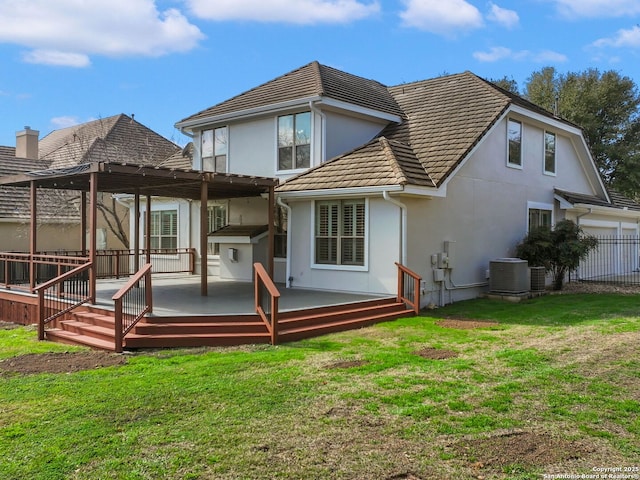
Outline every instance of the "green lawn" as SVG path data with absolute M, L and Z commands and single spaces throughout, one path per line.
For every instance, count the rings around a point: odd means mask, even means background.
M 628 295 L 573 295 L 551 295 L 518 304 L 487 300 L 464 301 L 417 317 L 285 345 L 218 349 L 168 350 L 127 354 L 127 364 L 70 373 L 22 375 L 6 371 L 13 358 L 23 354 L 82 350 L 38 341 L 34 328 L 0 330 L 0 479 L 466 479 L 478 478 L 539 479 L 545 474 L 594 473 L 594 467 L 640 467 L 640 298 Z M 446 318 L 495 321 L 475 329 L 448 328 L 440 324 Z M 430 359 L 417 353 L 449 352 L 449 358 Z

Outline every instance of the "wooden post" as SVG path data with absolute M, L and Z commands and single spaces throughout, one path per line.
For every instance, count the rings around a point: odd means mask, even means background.
M 269 187 L 268 204 L 268 257 L 267 255 L 268 263 L 268 271 L 271 278 L 273 281 L 274 275 L 274 259 L 275 237 L 275 196 L 274 191 L 275 187 L 271 186 Z
M 140 201 L 140 196 L 139 191 L 136 191 L 134 197 L 134 216 L 135 220 L 134 235 L 134 273 L 138 271 L 140 267 Z M 147 212 L 146 217 L 150 214 Z
M 200 230 L 200 245 L 201 267 L 201 296 L 208 296 L 208 277 L 207 273 L 208 265 L 208 246 L 207 242 L 208 232 L 208 182 L 203 175 L 201 186 Z
M 146 227 L 145 225 L 146 231 L 145 243 L 146 255 L 146 263 L 151 263 L 151 196 L 147 194 L 146 199 L 146 212 L 147 210 L 146 219 Z
M 89 260 L 91 263 L 91 267 L 89 270 L 89 299 L 92 304 L 96 304 L 96 294 L 97 272 L 96 266 L 97 234 L 97 201 L 98 179 L 97 171 L 90 174 L 90 181 L 89 204 L 90 208 L 89 223 Z
M 35 289 L 36 283 L 36 267 L 34 261 L 34 256 L 37 252 L 37 195 L 36 182 L 31 180 L 30 185 L 30 209 L 31 207 L 30 215 L 31 219 L 30 232 L 30 245 L 29 249 L 30 251 L 29 272 L 30 290 L 32 293 Z
M 81 246 L 82 256 L 85 256 L 87 253 L 87 200 L 85 192 L 80 192 L 81 202 Z
M 122 298 L 115 299 L 115 353 L 122 353 L 123 347 L 123 311 Z

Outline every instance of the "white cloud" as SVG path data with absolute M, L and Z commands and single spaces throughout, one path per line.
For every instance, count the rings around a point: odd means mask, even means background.
M 640 26 L 635 26 L 630 29 L 622 29 L 618 31 L 614 37 L 608 38 L 603 38 L 596 41 L 591 45 L 598 48 L 605 47 L 613 47 L 622 48 L 626 47 L 631 48 L 640 48 Z
M 77 117 L 71 116 L 62 116 L 56 117 L 51 118 L 50 123 L 54 129 L 61 129 L 77 125 L 83 123 Z
M 438 34 L 448 36 L 454 36 L 462 31 L 475 29 L 483 26 L 483 17 L 477 8 L 464 0 L 449 0 L 445 2 L 441 0 L 402 0 L 406 7 L 400 14 L 403 24 L 408 27 L 412 27 Z
M 275 22 L 295 24 L 346 23 L 364 18 L 379 12 L 380 6 L 377 0 L 365 3 L 357 0 L 219 0 L 215 1 L 207 0 L 185 0 L 192 14 L 204 19 L 220 21 L 225 20 L 243 20 L 263 22 Z
M 478 61 L 487 63 L 496 62 L 502 60 L 529 61 L 537 63 L 562 63 L 568 60 L 565 55 L 555 52 L 546 50 L 538 52 L 533 52 L 525 50 L 514 51 L 505 47 L 494 47 L 485 52 L 478 51 L 473 53 L 473 57 Z
M 564 16 L 569 18 L 584 17 L 590 17 L 594 18 L 603 17 L 617 17 L 640 14 L 640 2 L 637 0 L 554 0 L 557 10 Z
M 91 62 L 88 56 L 84 54 L 49 50 L 43 50 L 37 49 L 25 53 L 23 56 L 23 60 L 28 63 L 58 66 L 83 67 L 89 66 Z
M 28 1 L 0 0 L 0 43 L 18 44 L 33 50 L 24 55 L 25 61 L 56 65 L 82 67 L 90 65 L 90 55 L 119 56 L 156 56 L 193 49 L 204 36 L 196 26 L 191 24 L 176 8 L 158 12 L 154 0 L 118 0 L 83 2 L 75 0 L 32 0 Z
M 512 28 L 518 25 L 519 21 L 519 16 L 515 11 L 502 8 L 495 4 L 490 2 L 490 11 L 487 17 L 489 20 L 499 24 L 507 28 Z

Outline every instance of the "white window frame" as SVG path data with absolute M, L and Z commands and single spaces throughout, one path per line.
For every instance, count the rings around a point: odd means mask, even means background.
M 557 144 L 558 138 L 557 133 L 546 130 L 543 133 L 543 174 L 550 176 L 557 176 Z M 547 147 L 546 139 L 547 135 L 553 135 L 554 139 L 553 162 L 553 171 L 547 170 L 546 159 L 547 150 L 546 145 Z
M 230 129 L 226 124 L 221 126 L 204 129 L 200 133 L 200 163 L 202 171 L 211 171 L 221 173 L 229 173 Z M 215 150 L 216 140 L 216 131 L 223 129 L 226 131 L 227 146 L 226 144 L 225 163 L 224 172 L 216 170 L 216 154 Z M 211 130 L 212 134 L 212 156 L 205 157 L 202 146 L 204 133 Z M 205 159 L 210 160 L 213 168 L 210 170 L 205 170 Z
M 522 170 L 524 162 L 523 158 L 524 156 L 523 145 L 524 129 L 524 125 L 522 121 L 511 118 L 507 118 L 506 127 L 506 163 L 508 167 Z M 520 125 L 520 159 L 519 163 L 515 163 L 511 162 L 510 153 L 510 136 L 509 129 L 511 122 L 516 123 Z
M 209 220 L 210 218 L 210 209 L 220 206 L 221 207 L 225 207 L 225 225 L 229 224 L 229 201 L 209 201 L 207 205 L 207 217 L 208 230 L 210 230 Z M 215 244 L 219 244 L 221 242 L 208 242 L 208 256 L 215 258 L 219 258 L 219 252 L 214 254 L 215 248 Z
M 154 205 L 152 204 L 150 212 L 172 211 L 176 211 L 176 229 L 177 233 L 176 238 L 176 249 L 181 249 L 181 236 L 180 223 L 181 211 L 179 203 L 171 203 L 169 204 L 160 204 Z M 147 232 L 145 231 L 147 210 L 141 208 L 140 223 L 141 240 L 142 242 L 141 248 L 145 249 Z M 178 258 L 174 255 L 162 255 L 165 257 Z
M 279 174 L 295 174 L 303 172 L 311 168 L 314 164 L 314 118 L 315 116 L 312 111 L 307 110 L 295 111 L 297 112 L 279 114 L 274 118 L 275 158 L 275 171 Z M 284 169 L 280 169 L 279 148 L 279 140 L 278 136 L 279 130 L 279 121 L 280 117 L 289 116 L 294 116 L 294 129 L 295 127 L 295 115 L 309 113 L 310 117 L 309 148 L 309 166 L 307 167 Z M 295 163 L 295 143 L 292 159 L 292 167 Z
M 555 212 L 554 205 L 547 203 L 537 202 L 527 201 L 526 220 L 526 232 L 529 233 L 529 218 L 530 210 L 543 210 L 551 212 L 551 228 L 555 223 Z
M 330 199 L 316 200 L 311 202 L 310 249 L 311 254 L 310 259 L 310 265 L 312 269 L 343 271 L 369 271 L 369 241 L 370 237 L 369 222 L 369 198 L 357 197 L 359 198 L 350 198 Z M 363 265 L 329 264 L 319 264 L 315 262 L 316 257 L 315 252 L 316 237 L 315 233 L 316 223 L 316 206 L 317 202 L 335 201 L 336 202 L 348 201 L 351 200 L 364 200 L 365 211 L 364 212 L 364 261 Z M 340 257 L 340 250 L 338 250 L 338 257 Z

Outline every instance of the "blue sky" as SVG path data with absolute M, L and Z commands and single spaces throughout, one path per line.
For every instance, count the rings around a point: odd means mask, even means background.
M 187 139 L 173 127 L 178 120 L 315 60 L 336 68 L 392 85 L 468 70 L 488 79 L 513 78 L 521 88 L 531 73 L 552 65 L 561 73 L 588 69 L 615 70 L 640 85 L 640 0 L 179 0 L 0 0 L 0 145 L 15 145 L 15 132 L 27 125 L 44 135 L 57 128 L 122 113 L 130 114 L 156 132 L 183 145 Z

